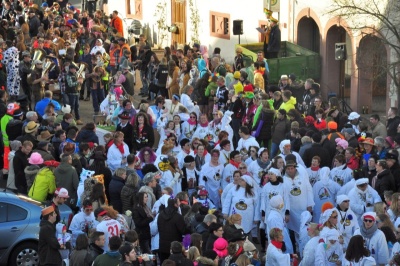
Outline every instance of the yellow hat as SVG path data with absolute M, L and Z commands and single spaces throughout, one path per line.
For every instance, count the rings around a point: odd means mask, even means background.
M 235 79 L 239 79 L 240 77 L 240 72 L 239 71 L 235 71 L 234 73 L 234 77 Z
M 270 19 L 270 21 L 277 23 L 278 21 L 279 20 L 271 16 L 269 19 Z
M 266 15 L 268 17 L 272 15 L 273 11 L 270 10 L 266 8 L 264 8 L 264 12 Z
M 55 211 L 53 206 L 48 206 L 50 207 L 47 207 L 43 209 L 42 209 L 41 213 L 43 217 L 44 216 L 54 212 Z

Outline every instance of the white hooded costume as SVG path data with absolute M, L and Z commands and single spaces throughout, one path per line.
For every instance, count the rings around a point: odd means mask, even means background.
M 285 253 L 291 254 L 295 251 L 293 251 L 293 247 L 285 221 L 284 216 L 282 216 L 281 211 L 284 207 L 284 203 L 283 199 L 281 195 L 276 195 L 271 198 L 270 203 L 270 210 L 269 214 L 266 218 L 266 232 L 268 232 L 267 236 L 270 242 L 269 233 L 272 228 L 278 228 L 282 230 L 283 238 L 284 241 L 286 246 L 286 250 Z
M 335 209 L 338 213 L 338 222 L 337 226 L 339 231 L 343 237 L 344 241 L 344 247 L 347 248 L 349 242 L 354 233 L 359 227 L 358 221 L 357 217 L 351 209 L 352 208 L 348 208 L 348 209 L 343 211 L 339 209 L 339 207 Z M 350 198 L 346 195 L 338 195 L 336 201 L 337 205 L 339 205 L 344 201 L 349 199 Z
M 220 201 L 219 190 L 221 187 L 221 182 L 222 174 L 224 167 L 224 166 L 220 164 L 216 166 L 212 166 L 210 162 L 203 165 L 199 175 L 199 186 L 201 186 L 205 187 L 208 192 L 209 197 L 212 201 L 217 209 L 221 206 Z
M 353 189 L 351 189 L 348 195 L 350 200 L 350 207 L 356 215 L 358 219 L 358 223 L 361 225 L 362 221 L 361 220 L 361 216 L 366 212 L 373 211 L 373 207 L 375 203 L 381 202 L 381 199 L 378 193 L 372 187 L 368 185 L 367 190 L 363 191 L 357 187 L 357 185 L 368 184 L 368 178 L 362 178 L 355 181 L 355 185 Z
M 337 266 L 337 262 L 342 260 L 343 256 L 343 252 L 342 247 L 339 243 L 339 232 L 335 229 L 328 229 L 324 237 L 324 243 L 319 243 L 315 250 L 315 265 L 322 266 L 322 265 L 327 266 Z M 329 240 L 334 240 L 336 241 L 333 245 Z
M 290 209 L 290 219 L 288 224 L 288 228 L 299 234 L 300 226 L 301 213 L 307 209 L 307 207 L 313 207 L 315 204 L 313 198 L 313 193 L 312 188 L 307 175 L 305 176 L 300 175 L 298 170 L 295 176 L 293 179 L 285 174 L 284 178 L 284 182 L 285 190 L 289 191 Z
M 259 207 L 259 196 L 255 188 L 252 189 L 254 194 L 253 196 L 249 195 L 246 196 L 245 189 L 246 188 L 240 187 L 238 189 L 234 188 L 230 189 L 223 203 L 222 213 L 230 216 L 236 213 L 240 214 L 242 217 L 242 221 L 241 225 L 245 234 L 249 233 L 253 228 L 255 226 L 254 221 L 260 221 L 261 217 Z M 244 179 L 247 184 L 252 187 L 253 186 L 253 182 L 251 177 L 247 175 L 244 175 L 240 178 Z
M 313 222 L 318 224 L 321 213 L 321 208 L 324 203 L 329 202 L 335 207 L 335 202 L 337 194 L 340 188 L 340 186 L 329 178 L 329 167 L 327 171 L 321 171 L 321 177 L 320 175 L 321 180 L 316 182 L 313 187 L 313 191 L 314 199 L 315 204 L 313 212 Z M 323 167 L 326 168 L 328 167 Z

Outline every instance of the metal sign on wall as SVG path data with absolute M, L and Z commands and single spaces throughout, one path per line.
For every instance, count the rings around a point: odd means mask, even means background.
M 272 10 L 274 12 L 280 12 L 280 0 L 264 0 L 264 7 L 268 8 L 270 3 L 270 10 Z

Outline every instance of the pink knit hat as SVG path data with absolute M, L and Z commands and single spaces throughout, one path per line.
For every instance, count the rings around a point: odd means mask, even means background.
M 336 144 L 343 148 L 343 149 L 347 149 L 348 147 L 348 142 L 345 140 L 340 138 L 336 138 L 335 140 Z
M 228 243 L 224 238 L 220 237 L 214 242 L 213 249 L 217 254 L 220 258 L 226 257 L 228 254 Z
M 44 161 L 42 157 L 38 152 L 33 152 L 35 153 L 32 153 L 28 160 L 29 164 L 34 165 L 39 165 L 43 164 Z

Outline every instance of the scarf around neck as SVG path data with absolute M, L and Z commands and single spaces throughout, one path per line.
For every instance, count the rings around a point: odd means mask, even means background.
M 260 167 L 260 168 L 264 169 L 268 167 L 267 166 L 271 163 L 270 162 L 268 159 L 267 162 L 264 163 L 259 157 L 257 160 L 257 162 Z
M 192 126 L 197 124 L 197 120 L 191 121 L 193 120 L 189 119 L 187 121 L 189 125 L 193 125 Z
M 239 163 L 234 161 L 235 160 L 230 159 L 229 162 L 229 163 L 233 165 L 238 169 L 240 164 L 240 161 Z
M 121 153 L 123 156 L 124 154 L 124 147 L 123 143 L 122 143 L 118 145 L 115 143 L 114 142 L 115 145 Z
M 378 229 L 377 225 L 375 222 L 372 227 L 368 229 L 366 229 L 364 225 L 361 225 L 360 227 L 360 231 L 361 235 L 365 238 L 371 239 L 374 234 Z

